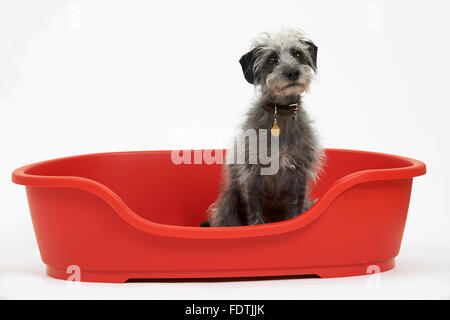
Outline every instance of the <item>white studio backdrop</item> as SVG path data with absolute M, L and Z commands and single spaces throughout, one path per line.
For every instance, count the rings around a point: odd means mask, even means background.
M 2 208 L 0 218 L 0 297 L 20 297 L 24 293 L 10 277 L 31 274 L 44 278 L 43 271 L 29 215 L 24 188 L 10 182 L 11 171 L 17 167 L 37 161 L 77 154 L 116 151 L 226 147 L 234 129 L 239 125 L 253 95 L 253 89 L 244 79 L 238 60 L 248 50 L 250 41 L 260 32 L 275 30 L 282 26 L 300 27 L 319 46 L 318 63 L 319 74 L 304 102 L 325 147 L 358 149 L 391 153 L 416 158 L 427 163 L 428 174 L 414 180 L 410 209 L 397 268 L 413 277 L 440 275 L 429 282 L 422 282 L 424 297 L 436 295 L 450 297 L 450 261 L 447 256 L 450 248 L 448 199 L 449 159 L 448 142 L 450 51 L 448 39 L 450 2 L 444 0 L 414 1 L 410 0 L 270 1 L 30 1 L 1 1 L 0 6 L 0 136 L 2 155 L 0 159 L 0 189 Z M 413 294 L 407 284 L 402 294 Z M 293 290 L 289 298 L 300 297 Z M 43 293 L 36 289 L 34 298 Z M 250 290 L 246 298 L 255 297 Z

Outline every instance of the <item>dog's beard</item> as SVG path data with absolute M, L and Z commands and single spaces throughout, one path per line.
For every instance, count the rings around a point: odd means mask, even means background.
M 292 83 L 288 83 L 281 87 L 281 88 L 274 90 L 275 95 L 286 96 L 291 96 L 296 95 L 294 96 L 299 96 L 307 89 L 307 85 L 301 82 L 296 82 Z
M 274 89 L 266 87 L 267 88 L 262 88 L 263 100 L 267 102 L 279 105 L 287 105 L 295 103 L 299 101 L 301 93 L 305 91 L 299 86 L 291 86 L 284 89 Z
M 308 90 L 309 84 L 309 78 L 305 72 L 304 77 L 300 77 L 297 81 L 291 81 L 281 80 L 274 74 L 270 74 L 262 83 L 261 87 L 264 100 L 271 103 L 281 105 L 285 105 L 290 104 L 297 103 L 302 93 Z

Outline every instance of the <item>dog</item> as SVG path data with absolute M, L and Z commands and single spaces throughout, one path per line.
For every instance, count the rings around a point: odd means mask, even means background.
M 271 134 L 258 136 L 258 145 L 273 145 L 274 141 L 278 144 L 279 170 L 273 174 L 261 175 L 261 168 L 265 166 L 261 162 L 253 163 L 248 162 L 251 152 L 258 152 L 250 148 L 245 148 L 245 154 L 240 154 L 247 160 L 243 163 L 225 163 L 220 193 L 217 201 L 207 210 L 208 222 L 201 226 L 221 227 L 254 225 L 277 222 L 293 218 L 310 208 L 313 203 L 309 196 L 309 182 L 316 179 L 324 160 L 323 150 L 319 145 L 317 136 L 302 105 L 302 95 L 307 92 L 317 71 L 317 46 L 310 40 L 306 38 L 300 29 L 284 28 L 276 33 L 262 33 L 253 42 L 250 50 L 239 59 L 245 79 L 256 88 L 255 100 L 247 114 L 241 129 L 246 132 L 250 130 L 265 130 Z M 238 152 L 234 143 L 232 152 Z

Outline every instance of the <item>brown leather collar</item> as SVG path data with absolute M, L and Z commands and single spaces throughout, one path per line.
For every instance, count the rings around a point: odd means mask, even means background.
M 295 116 L 298 111 L 299 105 L 299 103 L 295 103 L 288 105 L 277 105 L 265 101 L 264 103 L 263 101 L 263 106 L 264 110 L 272 114 L 275 114 L 275 107 L 276 105 L 277 112 L 277 116 L 282 116 L 291 115 Z

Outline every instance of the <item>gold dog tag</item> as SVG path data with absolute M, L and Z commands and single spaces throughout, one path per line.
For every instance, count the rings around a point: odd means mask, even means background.
M 280 134 L 280 129 L 277 123 L 277 107 L 275 104 L 274 111 L 274 123 L 271 129 L 271 133 L 274 137 L 278 137 Z
M 278 137 L 280 134 L 280 129 L 276 121 L 276 118 L 273 125 L 273 127 L 271 129 L 271 133 L 274 137 Z

